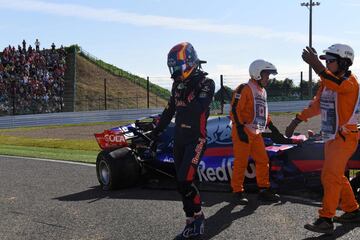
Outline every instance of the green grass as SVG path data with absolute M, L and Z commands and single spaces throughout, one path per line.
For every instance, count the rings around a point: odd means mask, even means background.
M 98 145 L 95 140 L 76 140 L 54 139 L 49 139 L 51 138 L 42 139 L 23 137 L 8 136 L 4 135 L 0 135 L 0 144 L 3 145 L 19 146 L 32 147 L 41 147 L 57 149 L 79 150 L 90 151 L 95 151 L 99 149 Z
M 52 148 L 44 147 L 19 146 L 18 146 L 0 144 L 0 154 L 3 155 L 20 156 L 27 157 L 44 158 L 51 159 L 66 160 L 80 162 L 91 163 L 95 163 L 98 151 L 75 150 L 67 149 Z
M 23 127 L 7 129 L 0 129 L 0 134 L 6 132 L 26 131 L 38 130 L 45 129 L 50 129 L 67 127 L 76 126 L 89 126 L 104 125 L 108 125 L 108 124 L 116 126 L 125 125 L 133 121 L 117 121 L 115 122 L 98 122 L 88 123 L 72 124 L 52 125 L 41 126 L 29 127 Z
M 98 59 L 97 59 L 90 55 L 80 50 L 79 55 L 80 55 L 90 61 L 97 65 L 99 67 L 107 71 L 116 76 L 119 76 L 124 78 L 144 88 L 145 89 L 147 89 L 147 80 L 143 78 L 123 70 L 115 66 Z M 158 96 L 166 100 L 170 97 L 171 94 L 170 91 L 162 87 L 157 85 L 150 82 L 149 83 L 149 91 Z
M 270 115 L 277 116 L 290 116 L 294 117 L 296 112 L 271 112 Z
M 28 127 L 8 129 L 0 129 L 0 155 L 6 155 L 30 157 L 64 160 L 91 163 L 95 163 L 97 155 L 100 149 L 95 139 L 93 140 L 75 139 L 77 140 L 42 138 L 44 139 L 25 137 L 21 136 L 21 137 L 5 135 L 9 132 L 20 132 L 37 130 L 69 127 L 76 126 L 89 126 L 110 124 L 115 126 L 124 125 L 131 121 L 125 121 L 121 122 L 117 121 L 118 122 L 94 123 L 74 124 L 54 125 L 34 127 Z

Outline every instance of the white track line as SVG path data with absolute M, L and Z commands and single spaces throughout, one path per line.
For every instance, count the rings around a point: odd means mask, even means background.
M 62 160 L 48 159 L 39 158 L 25 157 L 16 156 L 4 155 L 0 155 L 0 157 L 9 158 L 23 159 L 23 160 L 27 159 L 40 161 L 51 162 L 63 163 L 70 164 L 78 165 L 87 166 L 95 167 L 97 165 L 93 164 L 77 162 L 67 161 Z

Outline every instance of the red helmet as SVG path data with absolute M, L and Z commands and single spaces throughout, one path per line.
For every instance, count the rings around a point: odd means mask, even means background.
M 188 78 L 195 69 L 197 69 L 200 64 L 204 62 L 198 59 L 197 54 L 195 50 L 191 44 L 187 42 L 183 42 L 176 45 L 169 51 L 167 60 L 167 64 L 170 70 L 171 78 L 176 79 L 184 80 Z

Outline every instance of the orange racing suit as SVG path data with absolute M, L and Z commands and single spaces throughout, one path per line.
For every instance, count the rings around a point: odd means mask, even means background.
M 231 182 L 231 185 L 233 192 L 240 192 L 244 191 L 243 184 L 249 156 L 250 156 L 254 159 L 256 167 L 256 174 L 257 184 L 259 188 L 267 188 L 270 186 L 269 177 L 269 159 L 266 152 L 264 142 L 261 134 L 270 120 L 267 109 L 266 90 L 260 87 L 255 80 L 251 79 L 248 83 L 238 86 L 233 95 L 232 99 L 230 116 L 232 121 L 232 135 L 234 159 L 233 170 Z M 241 140 L 239 136 L 238 127 L 243 126 L 244 131 L 248 138 L 248 143 Z
M 356 210 L 359 206 L 356 200 L 348 179 L 344 175 L 346 166 L 349 159 L 356 150 L 358 143 L 358 139 L 357 120 L 355 114 L 357 109 L 359 94 L 359 86 L 356 78 L 349 70 L 344 76 L 340 78 L 336 76 L 327 69 L 319 74 L 321 81 L 320 87 L 309 107 L 304 109 L 297 117 L 301 120 L 306 121 L 310 118 L 321 113 L 321 127 L 325 143 L 324 152 L 324 162 L 321 175 L 321 181 L 324 189 L 324 193 L 322 207 L 319 211 L 319 216 L 330 218 L 334 217 L 340 200 L 340 206 L 343 211 L 350 212 Z

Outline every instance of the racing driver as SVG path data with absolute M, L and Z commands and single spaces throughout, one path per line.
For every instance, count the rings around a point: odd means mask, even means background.
M 234 158 L 233 173 L 231 181 L 231 185 L 236 201 L 240 204 L 247 204 L 248 200 L 244 194 L 244 189 L 243 184 L 249 156 L 254 159 L 256 167 L 256 176 L 257 184 L 260 190 L 259 195 L 260 200 L 269 201 L 277 201 L 281 198 L 270 190 L 269 171 L 269 159 L 266 152 L 264 142 L 261 133 L 265 131 L 267 125 L 270 130 L 279 133 L 278 129 L 274 126 L 269 117 L 267 101 L 267 94 L 265 88 L 268 83 L 270 74 L 277 74 L 277 69 L 273 64 L 261 59 L 259 59 L 252 62 L 249 67 L 250 79 L 247 83 L 239 85 L 235 91 L 232 98 L 230 115 L 232 122 L 232 135 Z
M 152 134 L 153 139 L 157 138 L 170 122 L 175 114 L 174 156 L 177 185 L 177 189 L 182 197 L 183 207 L 186 217 L 186 225 L 184 229 L 175 239 L 186 239 L 198 237 L 204 234 L 204 226 L 205 218 L 201 208 L 201 201 L 199 191 L 194 182 L 194 177 L 197 171 L 198 165 L 206 147 L 206 129 L 207 119 L 209 115 L 209 106 L 213 98 L 215 87 L 214 81 L 206 77 L 207 73 L 201 70 L 201 63 L 206 63 L 198 59 L 196 51 L 191 44 L 187 42 L 183 42 L 176 45 L 169 51 L 167 61 L 173 83 L 171 92 L 171 96 L 166 107 L 163 112 L 159 121 Z
M 333 221 L 342 222 L 360 222 L 360 215 L 359 206 L 356 200 L 352 189 L 348 180 L 344 175 L 346 166 L 349 159 L 356 150 L 358 143 L 357 116 L 359 99 L 359 87 L 356 76 L 349 71 L 349 67 L 353 64 L 354 56 L 354 51 L 350 46 L 343 44 L 334 44 L 324 51 L 325 54 L 320 56 L 321 59 L 326 61 L 326 68 L 319 59 L 315 49 L 308 47 L 303 50 L 302 57 L 320 77 L 320 87 L 309 106 L 296 116 L 286 129 L 285 136 L 290 137 L 299 123 L 317 115 L 321 114 L 321 130 L 325 144 L 324 149 L 324 161 L 321 176 L 321 180 L 324 191 L 321 209 L 319 211 L 319 217 L 315 222 L 307 224 L 303 227 L 311 231 L 329 234 L 334 233 L 334 226 Z M 339 217 L 334 217 L 339 203 L 341 208 L 345 213 Z

